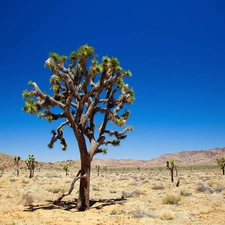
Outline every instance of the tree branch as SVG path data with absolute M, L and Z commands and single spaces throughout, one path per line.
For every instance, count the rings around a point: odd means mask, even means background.
M 70 188 L 67 192 L 63 193 L 62 196 L 61 196 L 56 200 L 52 203 L 55 205 L 58 204 L 62 199 L 63 198 L 68 195 L 70 195 L 74 188 L 75 183 L 78 179 L 82 179 L 83 178 L 87 179 L 87 175 L 86 174 L 82 175 L 79 174 L 81 174 L 81 170 L 79 170 L 77 174 L 72 181 Z

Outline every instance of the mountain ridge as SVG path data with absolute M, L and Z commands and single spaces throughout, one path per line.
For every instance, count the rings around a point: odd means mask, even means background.
M 225 156 L 225 147 L 223 148 L 216 148 L 208 150 L 200 150 L 184 151 L 173 153 L 166 153 L 158 157 L 147 160 L 125 159 L 114 159 L 108 158 L 104 159 L 94 158 L 92 163 L 92 167 L 99 165 L 102 167 L 150 167 L 165 166 L 167 160 L 173 159 L 179 166 L 199 166 L 216 165 L 216 159 Z M 40 167 L 52 168 L 53 167 L 60 167 L 64 164 L 68 164 L 71 167 L 79 167 L 80 160 L 68 160 L 64 161 L 60 161 L 52 163 L 53 162 L 39 162 Z M 14 159 L 13 161 L 14 156 L 4 153 L 0 153 L 0 167 L 4 166 L 7 167 L 14 167 Z M 21 166 L 23 167 L 26 165 L 22 159 L 21 162 Z

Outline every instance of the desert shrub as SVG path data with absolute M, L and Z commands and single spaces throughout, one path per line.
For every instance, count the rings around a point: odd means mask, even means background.
M 161 184 L 154 184 L 152 187 L 153 190 L 160 190 L 165 189 L 165 186 Z
M 221 191 L 225 190 L 225 187 L 224 187 L 220 185 L 219 185 L 213 189 L 215 190 L 213 191 L 218 192 L 223 192 Z
M 213 188 L 207 187 L 203 184 L 200 183 L 200 185 L 199 183 L 196 189 L 198 192 L 211 193 L 211 194 L 215 192 L 214 191 Z
M 25 196 L 24 194 L 22 198 L 23 202 L 23 205 L 26 206 L 31 206 L 33 203 L 34 199 L 31 195 L 27 194 L 25 194 Z
M 160 216 L 161 219 L 164 220 L 170 220 L 174 219 L 174 213 L 171 211 L 164 211 Z
M 136 218 L 151 217 L 152 217 L 148 212 L 147 214 L 144 210 L 138 209 L 136 209 L 128 213 L 131 215 L 135 217 Z
M 163 198 L 163 203 L 166 204 L 179 204 L 177 203 L 181 200 L 181 196 L 179 195 L 172 194 L 168 194 L 167 196 Z
M 137 197 L 139 197 L 139 195 L 145 195 L 145 192 L 138 190 L 129 190 L 127 191 L 122 191 L 122 198 Z
M 190 196 L 192 194 L 190 193 L 185 190 L 181 190 L 180 193 L 181 196 Z

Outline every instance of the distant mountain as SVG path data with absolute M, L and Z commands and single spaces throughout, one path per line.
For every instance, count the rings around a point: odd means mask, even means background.
M 161 155 L 160 157 L 154 158 L 150 160 L 152 166 L 154 166 L 165 165 L 165 161 L 173 159 L 179 165 L 184 165 L 182 166 L 189 165 L 216 165 L 216 159 L 224 156 L 225 158 L 225 148 L 217 148 L 209 150 L 187 151 L 184 151 L 176 153 L 168 154 Z
M 184 151 L 176 153 L 172 153 L 164 154 L 159 157 L 148 160 L 123 159 L 100 159 L 96 158 L 93 160 L 92 167 L 94 167 L 99 164 L 102 168 L 105 167 L 146 167 L 165 166 L 167 160 L 173 159 L 179 166 L 183 166 L 206 165 L 216 165 L 216 159 L 225 156 L 225 147 L 223 148 L 217 148 L 209 150 L 188 151 Z M 39 162 L 39 168 L 61 168 L 63 164 L 68 164 L 70 168 L 79 168 L 80 162 L 79 160 L 68 160 L 54 163 L 48 162 Z M 0 153 L 0 166 L 13 167 L 14 163 L 13 156 L 4 153 Z M 22 159 L 21 163 L 21 167 L 26 167 Z

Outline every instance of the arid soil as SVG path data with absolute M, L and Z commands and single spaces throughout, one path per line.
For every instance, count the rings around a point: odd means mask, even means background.
M 37 225 L 41 224 L 56 225 L 66 224 L 70 225 L 75 224 L 84 225 L 88 224 L 92 225 L 137 224 L 151 224 L 156 225 L 160 224 L 205 225 L 209 224 L 218 225 L 224 224 L 225 218 L 225 175 L 224 177 L 220 168 L 206 168 L 197 169 L 189 168 L 184 169 L 180 168 L 178 176 L 175 176 L 175 182 L 171 183 L 169 171 L 165 168 L 161 169 L 148 169 L 140 168 L 140 172 L 137 168 L 113 169 L 107 171 L 101 170 L 98 177 L 95 167 L 92 172 L 91 183 L 91 206 L 90 210 L 83 212 L 77 212 L 76 208 L 75 199 L 78 195 L 79 180 L 76 184 L 72 194 L 64 198 L 60 205 L 53 205 L 53 201 L 57 199 L 61 194 L 69 189 L 73 176 L 72 171 L 67 177 L 61 168 L 37 169 L 35 176 L 31 179 L 28 178 L 28 172 L 25 168 L 20 171 L 20 176 L 16 178 L 14 169 L 6 169 L 0 178 L 0 225 Z M 180 180 L 180 186 L 176 187 L 177 180 Z M 77 171 L 73 171 L 75 175 Z

